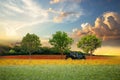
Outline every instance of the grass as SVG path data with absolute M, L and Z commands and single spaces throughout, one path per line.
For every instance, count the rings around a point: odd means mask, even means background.
M 120 78 L 120 65 L 73 65 L 69 64 L 71 65 L 42 65 L 36 66 L 38 65 L 32 66 L 25 65 L 19 66 L 0 66 L 0 80 L 119 80 Z
M 33 59 L 32 60 L 26 59 L 0 59 L 0 80 L 120 80 L 120 57 L 112 57 L 108 59 L 98 59 L 90 60 L 92 59 L 84 60 L 54 60 L 44 59 L 46 60 L 40 59 L 41 60 Z

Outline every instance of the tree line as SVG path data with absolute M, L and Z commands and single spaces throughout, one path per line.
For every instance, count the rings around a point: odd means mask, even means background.
M 28 33 L 22 38 L 21 45 L 19 46 L 15 46 L 11 49 L 7 49 L 8 51 L 7 53 L 7 50 L 4 54 L 4 55 L 8 54 L 13 55 L 24 55 L 22 54 L 26 55 L 39 54 L 62 54 L 60 55 L 66 54 L 70 52 L 71 46 L 74 41 L 71 37 L 70 38 L 66 32 L 58 31 L 56 33 L 51 36 L 53 37 L 49 39 L 49 43 L 53 46 L 51 47 L 40 47 L 42 46 L 41 41 L 37 35 L 36 34 L 32 34 Z M 92 55 L 96 48 L 97 49 L 99 47 L 101 47 L 101 43 L 102 43 L 101 39 L 98 38 L 94 35 L 86 35 L 82 37 L 81 37 L 78 42 L 77 45 L 77 47 L 82 49 L 83 51 L 84 52 L 88 54 Z

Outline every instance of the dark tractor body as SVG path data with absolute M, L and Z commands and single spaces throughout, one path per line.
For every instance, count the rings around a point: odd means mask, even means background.
M 70 58 L 73 59 L 86 59 L 85 54 L 76 52 L 71 52 L 71 53 L 66 55 L 66 59 Z

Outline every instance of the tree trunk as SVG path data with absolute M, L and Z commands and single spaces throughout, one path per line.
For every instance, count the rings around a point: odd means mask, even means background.
M 63 59 L 63 51 L 61 54 L 61 59 Z
M 60 49 L 61 55 L 61 59 L 63 59 L 63 54 L 64 50 L 62 48 Z
M 90 56 L 92 56 L 92 51 L 90 51 Z
M 31 59 L 31 52 L 29 52 L 29 59 Z
M 90 59 L 92 59 L 92 49 L 90 52 Z

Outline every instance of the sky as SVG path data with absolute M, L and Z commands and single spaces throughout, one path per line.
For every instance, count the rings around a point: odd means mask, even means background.
M 33 33 L 39 36 L 42 42 L 43 46 L 51 46 L 48 42 L 49 38 L 51 38 L 51 35 L 55 33 L 57 31 L 64 31 L 69 34 L 68 35 L 74 39 L 74 42 L 72 46 L 72 50 L 79 50 L 76 45 L 79 39 L 83 36 L 87 34 L 92 34 L 97 36 L 97 37 L 102 39 L 103 41 L 102 47 L 96 50 L 95 53 L 96 54 L 116 55 L 120 55 L 120 6 L 120 0 L 0 0 L 0 43 L 1 43 L 13 40 L 15 41 L 17 40 L 21 40 L 23 36 L 24 36 L 28 33 Z

